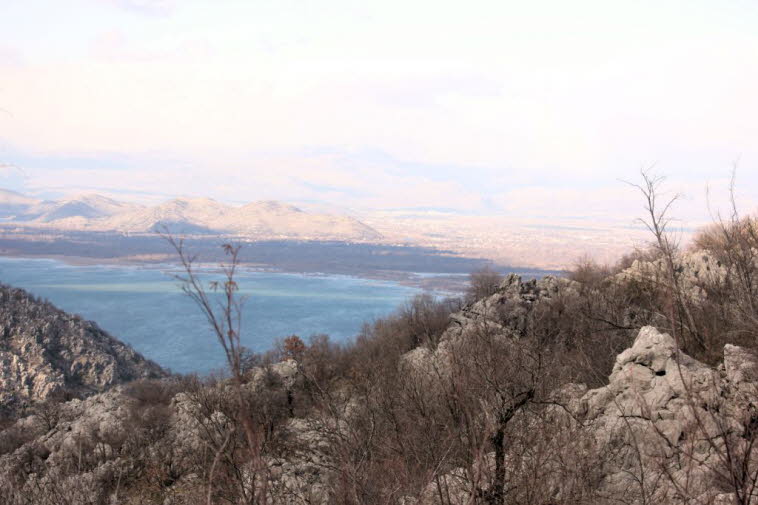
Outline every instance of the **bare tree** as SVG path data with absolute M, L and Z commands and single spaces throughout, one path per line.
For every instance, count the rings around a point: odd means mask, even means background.
M 680 198 L 679 193 L 662 201 L 661 185 L 665 182 L 665 177 L 655 175 L 644 169 L 641 173 L 642 183 L 627 183 L 639 190 L 643 197 L 646 217 L 638 219 L 654 237 L 653 245 L 658 252 L 663 263 L 664 271 L 662 286 L 666 292 L 667 313 L 671 326 L 672 335 L 682 348 L 687 348 L 690 343 L 688 336 L 692 337 L 693 343 L 701 350 L 705 349 L 705 344 L 696 324 L 692 311 L 688 293 L 683 289 L 681 277 L 681 270 L 677 264 L 678 242 L 673 236 L 670 229 L 671 219 L 669 213 L 673 204 Z
M 206 318 L 219 344 L 223 349 L 234 387 L 237 403 L 233 416 L 242 428 L 247 447 L 251 477 L 248 479 L 251 483 L 245 497 L 247 503 L 266 505 L 269 499 L 269 479 L 264 453 L 264 446 L 266 442 L 266 423 L 256 422 L 253 415 L 254 403 L 242 388 L 246 380 L 243 364 L 245 350 L 241 343 L 242 306 L 244 301 L 238 294 L 239 288 L 236 278 L 238 272 L 240 245 L 222 244 L 227 260 L 220 265 L 223 280 L 209 282 L 206 286 L 201 280 L 195 265 L 197 258 L 186 251 L 183 239 L 175 239 L 166 229 L 162 235 L 176 251 L 184 271 L 175 278 L 181 282 L 182 290 L 194 301 Z M 214 474 L 222 454 L 227 448 L 229 441 L 225 439 L 219 446 L 208 476 L 208 484 L 207 505 L 211 505 Z

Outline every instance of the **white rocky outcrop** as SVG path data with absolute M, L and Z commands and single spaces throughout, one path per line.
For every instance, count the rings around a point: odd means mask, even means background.
M 729 486 L 717 477 L 729 473 L 722 458 L 728 451 L 737 454 L 744 440 L 745 420 L 743 413 L 750 403 L 747 396 L 739 393 L 749 377 L 753 377 L 758 361 L 752 352 L 733 346 L 727 346 L 724 351 L 724 368 L 720 371 L 709 367 L 678 351 L 676 343 L 672 337 L 651 327 L 643 327 L 632 346 L 618 356 L 607 386 L 587 392 L 575 403 L 577 417 L 582 420 L 582 430 L 590 432 L 597 442 L 599 451 L 616 451 L 603 482 L 604 493 L 609 496 L 628 497 L 632 502 L 685 503 L 694 500 L 708 504 L 730 492 Z M 754 403 L 758 398 L 752 393 L 750 400 Z
M 705 284 L 713 285 L 722 283 L 726 278 L 728 274 L 726 266 L 719 261 L 712 253 L 702 250 L 693 250 L 676 255 L 674 259 L 674 267 L 677 273 L 677 278 L 682 292 L 687 294 L 694 301 L 703 301 L 706 295 L 701 286 Z M 664 259 L 659 259 L 654 261 L 635 260 L 630 267 L 616 275 L 617 280 L 626 282 L 633 281 L 652 282 L 666 284 L 670 283 L 667 277 L 667 268 Z
M 731 345 L 725 347 L 723 365 L 718 369 L 712 368 L 678 351 L 675 339 L 653 327 L 642 327 L 632 346 L 618 355 L 607 386 L 590 390 L 581 385 L 568 384 L 555 391 L 551 399 L 557 405 L 550 415 L 535 421 L 534 430 L 545 429 L 546 422 L 557 428 L 550 433 L 565 440 L 550 450 L 583 463 L 591 469 L 594 464 L 599 479 L 593 492 L 594 503 L 735 504 L 733 489 L 727 479 L 731 472 L 726 463 L 730 457 L 734 470 L 739 472 L 743 463 L 754 472 L 758 464 L 752 451 L 747 450 L 758 419 L 755 409 L 758 404 L 758 357 L 746 349 Z M 458 469 L 443 476 L 446 491 L 463 504 L 471 499 L 474 485 L 467 479 L 477 472 Z M 548 471 L 540 483 L 558 498 L 566 491 L 564 478 L 567 470 L 564 461 L 554 474 Z M 418 501 L 408 498 L 409 502 L 427 505 L 439 505 L 438 482 L 431 482 Z M 548 456 L 541 464 L 546 469 L 557 462 Z
M 521 275 L 511 274 L 504 278 L 496 292 L 491 295 L 465 307 L 462 311 L 451 316 L 451 325 L 443 336 L 442 340 L 458 336 L 482 324 L 486 324 L 493 329 L 502 331 L 510 335 L 519 336 L 525 328 L 527 314 L 536 304 L 557 296 L 559 292 L 570 295 L 571 291 L 576 289 L 576 283 L 568 279 L 554 276 L 546 276 L 540 279 L 522 280 Z

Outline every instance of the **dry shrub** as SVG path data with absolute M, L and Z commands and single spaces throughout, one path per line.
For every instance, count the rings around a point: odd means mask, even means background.
M 469 285 L 465 294 L 465 299 L 466 303 L 472 303 L 483 298 L 490 296 L 496 292 L 503 280 L 503 276 L 489 266 L 487 266 L 479 270 L 470 273 L 469 278 Z
M 16 423 L 8 425 L 0 431 L 0 456 L 14 452 L 23 445 L 35 439 L 40 433 L 34 430 L 31 430 Z
M 754 217 L 749 216 L 741 217 L 737 215 L 727 221 L 721 220 L 705 227 L 696 234 L 693 240 L 693 248 L 708 251 L 715 254 L 719 260 L 729 262 L 736 249 L 741 250 L 758 247 L 758 220 Z
M 590 255 L 586 255 L 579 258 L 575 263 L 573 267 L 568 273 L 568 278 L 577 282 L 581 283 L 586 286 L 593 286 L 597 285 L 611 275 L 611 268 L 606 265 L 598 264 Z
M 139 406 L 161 405 L 168 405 L 174 396 L 188 387 L 192 378 L 185 378 L 176 377 L 169 379 L 143 379 L 131 382 L 126 386 L 124 393 L 135 400 Z
M 623 255 L 621 257 L 612 268 L 612 273 L 617 273 L 631 267 L 635 261 L 646 263 L 652 263 L 661 259 L 660 251 L 654 247 L 647 247 L 645 248 L 635 248 L 630 252 Z
M 281 353 L 283 359 L 289 359 L 300 360 L 306 349 L 305 343 L 296 335 L 292 335 L 285 338 L 282 343 L 282 349 Z

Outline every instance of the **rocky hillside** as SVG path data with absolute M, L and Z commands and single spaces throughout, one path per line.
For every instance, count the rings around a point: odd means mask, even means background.
M 40 401 L 56 396 L 82 396 L 105 390 L 111 386 L 140 378 L 160 377 L 165 374 L 158 365 L 147 360 L 132 349 L 103 331 L 94 323 L 64 312 L 47 302 L 35 298 L 23 290 L 0 284 L 0 405 L 7 408 L 30 401 Z
M 581 384 L 566 384 L 551 395 L 550 402 L 554 404 L 538 421 L 552 425 L 552 430 L 532 423 L 531 428 L 557 439 L 561 447 L 552 447 L 554 454 L 541 454 L 537 494 L 573 503 L 579 494 L 594 496 L 586 503 L 691 503 L 726 504 L 754 502 L 758 495 L 749 480 L 756 476 L 756 458 L 751 449 L 755 437 L 756 413 L 755 401 L 758 396 L 758 357 L 751 351 L 732 345 L 725 346 L 722 366 L 712 368 L 678 352 L 674 338 L 651 327 L 643 327 L 631 347 L 618 355 L 607 386 L 589 390 Z M 440 500 L 437 483 L 430 483 L 419 502 L 424 504 L 475 503 L 480 484 L 470 480 L 465 468 L 458 468 L 444 476 L 447 491 L 454 498 Z M 417 355 L 411 367 L 421 380 L 429 371 L 429 357 L 420 361 Z M 737 497 L 731 480 L 742 477 L 747 496 Z M 534 470 L 533 462 L 522 462 L 525 468 L 510 468 L 515 473 Z M 548 436 L 541 440 L 526 439 L 535 446 L 549 444 Z
M 335 345 L 322 335 L 307 343 L 290 336 L 275 353 L 245 357 L 240 383 L 220 378 L 173 377 L 106 387 L 140 374 L 114 372 L 122 361 L 91 358 L 77 339 L 43 337 L 99 331 L 9 288 L 6 307 L 20 306 L 4 318 L 8 342 L 14 342 L 12 358 L 25 366 L 18 397 L 45 398 L 49 376 L 99 393 L 78 400 L 38 403 L 0 425 L 0 490 L 0 505 L 76 503 L 172 504 L 223 503 L 396 505 L 609 505 L 614 504 L 745 505 L 758 503 L 758 381 L 756 288 L 739 280 L 758 278 L 758 248 L 748 247 L 737 263 L 719 251 L 691 251 L 672 258 L 673 274 L 655 250 L 613 267 L 579 269 L 568 278 L 549 277 L 526 281 L 515 275 L 490 283 L 472 303 L 421 296 L 411 300 L 395 314 L 366 325 L 351 345 Z M 11 337 L 20 328 L 37 339 Z
M 750 448 L 753 443 L 758 416 L 755 404 L 758 382 L 758 359 L 754 353 L 733 345 L 724 346 L 722 366 L 714 369 L 678 352 L 674 338 L 651 327 L 644 327 L 639 333 L 632 346 L 617 357 L 608 385 L 580 395 L 581 388 L 566 388 L 563 401 L 596 445 L 595 451 L 615 454 L 606 464 L 600 493 L 609 497 L 642 503 L 744 503 L 742 499 L 755 500 L 755 490 L 749 482 L 755 475 L 755 459 Z M 731 479 L 746 479 L 740 485 L 747 496 L 736 496 Z

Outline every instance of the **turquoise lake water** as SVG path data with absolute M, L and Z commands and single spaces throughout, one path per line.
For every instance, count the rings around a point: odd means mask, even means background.
M 0 282 L 23 288 L 35 295 L 47 299 L 62 309 L 94 321 L 102 328 L 161 365 L 181 373 L 195 372 L 206 373 L 223 367 L 224 357 L 202 314 L 170 275 L 171 267 L 162 268 L 126 266 L 86 266 L 70 265 L 56 260 L 0 258 Z M 312 334 L 328 334 L 334 341 L 344 341 L 356 335 L 364 322 L 389 314 L 420 290 L 391 282 L 375 281 L 344 276 L 312 275 L 271 272 L 241 271 L 238 277 L 241 294 L 247 297 L 243 314 L 242 345 L 257 351 L 269 349 L 277 338 L 297 334 L 305 339 Z M 214 278 L 212 273 L 206 273 L 203 278 L 210 280 Z

